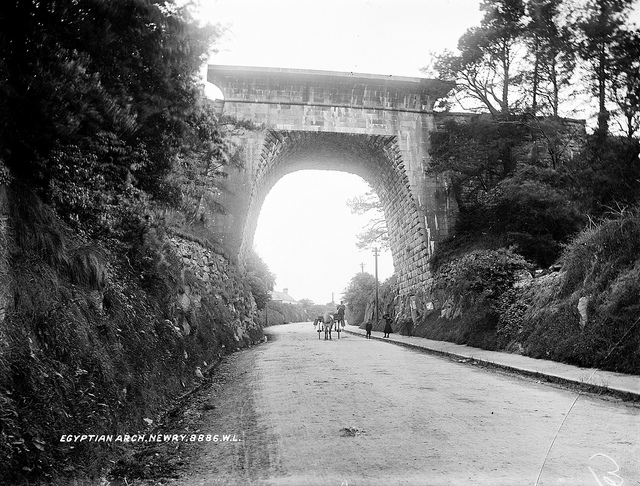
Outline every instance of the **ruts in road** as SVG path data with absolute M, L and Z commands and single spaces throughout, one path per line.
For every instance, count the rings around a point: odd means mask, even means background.
M 640 408 L 637 404 L 578 392 L 528 378 L 424 353 L 378 340 L 369 340 L 347 333 L 333 334 L 331 340 L 319 339 L 310 322 L 267 327 L 268 342 L 226 357 L 209 382 L 183 411 L 180 424 L 210 439 L 174 446 L 181 458 L 179 471 L 171 477 L 132 481 L 126 484 L 215 485 L 428 485 L 547 486 L 551 485 L 602 486 L 640 485 Z

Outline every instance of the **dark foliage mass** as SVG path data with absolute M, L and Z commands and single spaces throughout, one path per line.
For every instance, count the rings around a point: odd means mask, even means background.
M 220 352 L 257 341 L 261 336 L 261 328 L 255 327 L 239 342 L 228 324 L 240 315 L 248 315 L 251 294 L 241 275 L 230 266 L 223 281 L 212 283 L 221 291 L 219 297 L 207 292 L 202 281 L 184 267 L 165 237 L 163 226 L 152 227 L 135 247 L 117 243 L 106 244 L 81 237 L 65 223 L 27 187 L 14 182 L 7 193 L 11 233 L 9 274 L 2 276 L 11 293 L 12 305 L 7 312 L 0 333 L 0 455 L 0 478 L 11 484 L 52 475 L 91 475 L 99 473 L 116 451 L 113 446 L 97 447 L 93 444 L 60 444 L 62 434 L 98 433 L 116 435 L 126 430 L 139 431 L 145 428 L 144 418 L 151 419 L 174 398 L 193 385 L 195 366 L 216 362 Z M 177 305 L 186 285 L 193 295 L 202 296 L 198 308 L 185 308 Z M 61 477 L 58 483 L 66 484 L 69 478 Z
M 446 174 L 451 178 L 460 212 L 453 235 L 439 246 L 431 260 L 436 290 L 440 288 L 441 300 L 450 299 L 459 311 L 453 322 L 430 319 L 426 336 L 522 352 L 532 356 L 632 373 L 638 373 L 638 310 L 635 295 L 636 261 L 640 252 L 637 243 L 637 208 L 640 201 L 640 167 L 638 141 L 634 138 L 607 136 L 598 131 L 591 135 L 584 133 L 572 150 L 566 149 L 576 138 L 562 128 L 560 120 L 533 124 L 520 120 L 509 120 L 509 124 L 521 125 L 517 130 L 509 130 L 504 141 L 500 142 L 503 122 L 498 117 L 469 127 L 450 122 L 433 139 L 434 175 Z M 539 268 L 545 269 L 555 263 L 562 271 L 557 278 L 536 279 L 516 289 L 503 288 L 494 300 L 461 305 L 460 296 L 470 294 L 454 287 L 470 285 L 479 279 L 487 286 L 494 278 L 485 272 L 494 266 L 488 260 L 470 274 L 452 275 L 449 269 L 453 266 L 472 270 L 481 260 L 470 258 L 482 251 L 510 248 Z M 582 317 L 578 311 L 580 299 L 590 322 L 580 324 Z M 508 159 L 500 152 L 499 147 L 507 147 Z
M 205 149 L 216 136 L 201 123 L 207 113 L 199 102 L 198 69 L 218 32 L 211 27 L 198 27 L 190 19 L 186 10 L 180 9 L 171 2 L 146 0 L 125 0 L 117 2 L 82 0 L 73 2 L 8 0 L 0 8 L 0 49 L 4 53 L 0 68 L 0 108 L 2 116 L 0 158 L 16 178 L 29 184 L 67 220 L 88 232 L 114 233 L 117 237 L 134 234 L 144 222 L 143 213 L 148 200 L 177 204 L 180 190 L 166 181 L 178 155 L 197 151 L 203 157 L 216 155 Z M 205 123 L 212 127 L 211 116 Z
M 455 102 L 483 114 L 472 117 L 451 116 L 431 138 L 432 163 L 428 175 L 449 178 L 460 213 L 450 238 L 438 245 L 431 261 L 435 287 L 451 303 L 447 319 L 427 318 L 427 336 L 490 346 L 582 365 L 638 373 L 638 340 L 637 271 L 637 209 L 640 203 L 640 147 L 637 136 L 640 125 L 638 59 L 638 27 L 628 22 L 633 0 L 574 1 L 570 0 L 487 0 L 480 3 L 483 19 L 460 38 L 457 53 L 446 52 L 436 57 L 433 66 L 441 79 L 457 81 L 447 107 Z M 471 318 L 456 288 L 475 282 L 475 276 L 449 272 L 454 267 L 475 268 L 486 286 L 492 279 L 485 271 L 494 266 L 490 257 L 477 269 L 468 257 L 507 248 L 527 259 L 542 276 L 502 290 L 497 300 L 476 305 Z M 584 126 L 558 116 L 578 99 L 584 100 L 582 117 L 595 116 L 594 133 L 588 134 Z M 476 327 L 484 322 L 488 325 L 485 342 L 474 338 Z
M 432 140 L 434 164 L 429 173 L 436 175 L 445 174 L 450 177 L 460 212 L 453 237 L 442 244 L 431 262 L 436 270 L 443 260 L 465 251 L 471 245 L 481 248 L 513 247 L 533 263 L 545 267 L 551 265 L 559 256 L 564 243 L 581 228 L 585 220 L 579 201 L 572 197 L 570 173 L 565 165 L 553 167 L 551 155 L 559 142 L 552 146 L 547 140 L 541 141 L 534 139 L 541 125 L 533 126 L 525 120 L 479 119 L 463 124 L 450 121 L 444 127 Z M 568 160 L 556 157 L 553 163 L 567 163 Z
M 502 120 L 493 118 L 473 120 L 467 123 L 447 122 L 441 131 L 432 138 L 432 154 L 434 162 L 428 173 L 450 177 L 460 213 L 453 238 L 441 245 L 432 262 L 436 269 L 442 260 L 471 244 L 487 247 L 511 246 L 532 262 L 542 267 L 550 266 L 560 255 L 564 244 L 583 227 L 589 218 L 599 218 L 613 209 L 632 206 L 638 203 L 640 191 L 640 150 L 637 140 L 619 137 L 581 134 L 574 133 L 559 120 L 533 124 L 527 119 Z M 571 157 L 569 146 L 579 140 Z
M 218 126 L 213 110 L 202 98 L 199 69 L 218 34 L 217 28 L 197 26 L 187 11 L 171 1 L 143 0 L 97 1 L 11 0 L 0 2 L 0 203 L 8 217 L 2 224 L 0 283 L 7 301 L 0 337 L 0 483 L 30 481 L 62 475 L 80 476 L 100 474 L 115 448 L 59 444 L 62 433 L 113 433 L 142 430 L 153 415 L 193 384 L 195 365 L 211 364 L 223 353 L 261 339 L 261 328 L 245 323 L 245 333 L 238 335 L 232 322 L 251 321 L 253 295 L 265 300 L 272 276 L 258 263 L 249 268 L 250 278 L 223 257 L 210 284 L 217 292 L 207 292 L 205 286 L 175 253 L 169 237 L 198 238 L 184 228 L 168 227 L 162 215 L 180 211 L 182 221 L 194 222 L 203 188 L 222 178 L 225 165 L 238 163 Z M 202 246 L 211 250 L 216 244 L 202 239 Z

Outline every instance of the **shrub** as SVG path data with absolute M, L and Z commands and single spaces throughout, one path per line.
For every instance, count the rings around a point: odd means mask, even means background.
M 577 236 L 568 246 L 561 259 L 562 267 L 566 274 L 565 282 L 561 290 L 564 296 L 574 291 L 582 286 L 586 286 L 585 293 L 600 292 L 609 286 L 619 273 L 633 266 L 640 256 L 640 209 L 636 208 L 619 214 L 587 229 Z
M 509 249 L 501 248 L 496 250 L 474 250 L 454 260 L 442 265 L 434 275 L 432 289 L 432 299 L 438 303 L 440 307 L 449 306 L 449 311 L 444 316 L 436 317 L 436 314 L 430 314 L 420 324 L 416 330 L 416 334 L 428 338 L 449 340 L 459 343 L 464 343 L 494 350 L 497 341 L 496 328 L 501 311 L 502 296 L 512 288 L 515 282 L 530 271 L 531 265 L 521 256 Z
M 509 249 L 502 248 L 497 250 L 479 250 L 470 252 L 458 259 L 442 266 L 434 276 L 434 292 L 442 296 L 453 296 L 458 302 L 465 298 L 470 302 L 476 302 L 480 299 L 490 301 L 492 308 L 503 293 L 513 286 L 519 275 L 522 271 L 529 271 L 532 267 L 521 256 Z
M 550 359 L 587 367 L 594 367 L 635 374 L 640 373 L 640 273 L 640 219 L 638 210 L 631 210 L 584 230 L 568 245 L 561 259 L 563 271 L 535 279 L 518 291 L 506 293 L 501 302 L 501 314 L 498 324 L 499 345 L 510 349 L 521 348 L 524 353 L 533 357 Z M 586 322 L 582 322 L 577 307 L 579 300 L 584 297 L 588 299 Z

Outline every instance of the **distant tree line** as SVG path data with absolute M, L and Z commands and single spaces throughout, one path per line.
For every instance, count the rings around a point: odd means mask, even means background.
M 546 263 L 558 255 L 559 245 L 582 225 L 581 218 L 600 216 L 611 208 L 633 204 L 638 187 L 637 136 L 640 125 L 640 30 L 626 22 L 636 2 L 632 0 L 483 0 L 479 6 L 484 14 L 479 25 L 468 29 L 459 40 L 457 50 L 434 55 L 430 66 L 423 72 L 456 84 L 450 96 L 440 102 L 439 109 L 446 112 L 453 109 L 492 115 L 461 126 L 453 121 L 446 122 L 441 134 L 432 135 L 432 165 L 428 172 L 431 176 L 446 175 L 452 177 L 461 214 L 461 227 L 481 214 L 490 217 L 499 212 L 503 231 L 511 233 L 520 245 L 532 247 L 539 243 L 549 247 L 540 261 Z M 371 191 L 348 201 L 352 213 L 373 215 L 372 220 L 358 236 L 358 247 L 388 246 L 388 235 L 380 202 Z M 594 135 L 587 138 L 583 152 L 574 158 L 575 146 L 567 136 L 578 136 L 560 122 L 560 116 L 586 117 L 593 109 L 598 117 Z M 534 222 L 531 215 L 515 214 L 540 189 L 547 209 L 538 207 Z M 491 192 L 500 192 L 501 202 L 495 202 L 488 213 L 486 204 L 470 212 L 470 198 L 482 196 Z M 544 157 L 522 153 L 533 143 L 544 142 Z M 521 203 L 512 208 L 509 201 L 517 197 L 512 191 L 518 191 L 523 198 Z M 528 186 L 517 187 L 526 178 Z M 538 225 L 529 231 L 524 226 Z M 527 160 L 526 170 L 520 163 Z
M 467 110 L 488 112 L 494 115 L 521 113 L 556 117 L 577 111 L 584 112 L 586 106 L 576 105 L 576 95 L 593 94 L 597 112 L 597 131 L 607 134 L 613 118 L 618 124 L 617 130 L 632 138 L 640 127 L 640 30 L 626 23 L 635 2 L 630 0 L 482 0 L 480 7 L 484 14 L 479 26 L 468 29 L 458 42 L 458 52 L 447 51 L 435 56 L 431 67 L 441 79 L 455 81 L 454 99 Z
M 459 210 L 459 218 L 451 238 L 440 246 L 432 260 L 434 271 L 443 262 L 471 247 L 512 247 L 537 266 L 549 266 L 560 256 L 563 246 L 589 222 L 638 203 L 640 191 L 640 146 L 638 142 L 640 78 L 638 67 L 639 31 L 625 22 L 634 2 L 622 0 L 584 1 L 562 0 L 499 0 L 482 2 L 483 17 L 480 26 L 469 29 L 460 39 L 457 54 L 446 52 L 438 56 L 433 66 L 441 78 L 455 81 L 454 99 L 474 110 L 489 114 L 458 123 L 452 116 L 431 139 L 432 163 L 426 172 L 433 177 L 449 177 Z M 596 100 L 598 120 L 593 134 L 584 133 L 576 123 L 562 120 L 558 114 L 574 109 L 588 110 L 589 98 Z M 575 105 L 576 95 L 586 96 L 581 105 Z M 611 131 L 612 118 L 619 122 L 618 130 Z

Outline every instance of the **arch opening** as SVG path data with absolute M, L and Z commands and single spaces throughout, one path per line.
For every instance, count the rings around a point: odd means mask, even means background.
M 278 180 L 268 194 L 261 208 L 254 238 L 254 247 L 276 277 L 276 290 L 287 288 L 295 299 L 307 298 L 318 304 L 324 304 L 339 299 L 353 277 L 361 271 L 374 274 L 373 252 L 356 248 L 356 235 L 369 217 L 352 214 L 346 204 L 347 199 L 371 189 L 361 177 L 343 172 L 324 170 L 300 170 L 286 175 Z M 394 271 L 391 254 L 388 250 L 379 257 L 379 278 L 381 282 L 392 275 Z M 329 192 L 320 192 L 321 188 L 330 188 Z
M 395 136 L 374 135 L 330 132 L 289 131 L 271 130 L 266 133 L 259 162 L 254 169 L 248 205 L 248 214 L 240 247 L 241 258 L 252 246 L 259 214 L 266 197 L 279 179 L 288 174 L 305 169 L 332 170 L 354 174 L 365 180 L 381 199 L 387 224 L 393 264 L 396 269 L 413 265 L 426 254 L 423 224 L 419 216 L 417 206 L 413 198 Z M 408 272 L 399 272 L 399 287 L 401 292 L 410 285 Z
M 219 101 L 224 102 L 224 95 L 222 89 L 210 82 L 205 80 L 204 87 L 204 91 L 205 95 L 209 100 L 214 101 Z

